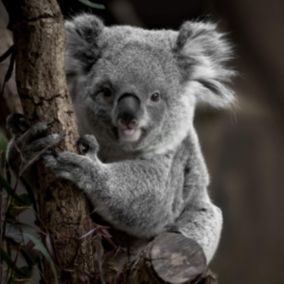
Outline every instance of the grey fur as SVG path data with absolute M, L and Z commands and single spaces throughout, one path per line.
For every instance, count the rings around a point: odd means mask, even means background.
M 230 56 L 230 48 L 216 28 L 214 24 L 185 22 L 179 32 L 168 30 L 152 31 L 126 26 L 105 27 L 99 19 L 91 15 L 83 14 L 66 23 L 67 38 L 66 71 L 70 90 L 77 115 L 80 130 L 86 150 L 83 155 L 67 152 L 45 158 L 48 165 L 60 176 L 76 183 L 88 196 L 98 214 L 119 229 L 141 238 L 150 238 L 170 228 L 174 228 L 186 236 L 195 239 L 203 248 L 208 262 L 212 259 L 219 241 L 222 224 L 222 213 L 210 200 L 207 190 L 209 179 L 207 170 L 193 123 L 194 110 L 198 102 L 205 102 L 218 107 L 228 106 L 233 100 L 233 94 L 226 85 L 234 73 L 224 63 Z M 129 141 L 123 136 L 125 133 L 119 127 L 116 114 L 120 98 L 125 94 L 133 96 L 141 103 L 140 115 L 136 117 L 138 124 L 137 137 Z M 158 103 L 151 101 L 149 96 L 159 90 L 162 97 Z M 105 95 L 105 83 L 111 96 Z

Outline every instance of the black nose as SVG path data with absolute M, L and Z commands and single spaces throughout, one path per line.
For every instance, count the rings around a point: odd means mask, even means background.
M 138 117 L 140 108 L 140 101 L 138 97 L 132 94 L 124 94 L 119 98 L 117 106 L 117 119 L 118 123 L 122 126 L 125 126 L 133 128 L 133 127 L 137 126 Z

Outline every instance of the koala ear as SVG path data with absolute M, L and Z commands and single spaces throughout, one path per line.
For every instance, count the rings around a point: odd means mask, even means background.
M 223 39 L 223 34 L 216 31 L 216 25 L 211 23 L 195 22 L 187 21 L 181 27 L 177 38 L 176 45 L 174 50 L 180 70 L 188 92 L 194 93 L 196 97 L 197 102 L 204 102 L 212 105 L 216 107 L 225 107 L 231 104 L 234 100 L 233 93 L 228 86 L 231 77 L 235 75 L 235 72 L 225 65 L 226 61 L 231 58 L 231 49 L 227 42 Z
M 102 33 L 104 26 L 101 20 L 95 16 L 90 14 L 82 14 L 70 20 L 65 22 L 66 38 L 66 47 L 65 66 L 67 75 L 78 74 L 88 72 L 91 66 L 95 63 L 98 58 L 100 54 L 100 50 L 97 43 L 99 35 Z

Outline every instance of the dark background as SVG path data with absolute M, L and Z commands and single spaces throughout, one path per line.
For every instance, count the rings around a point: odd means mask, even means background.
M 233 84 L 238 100 L 238 104 L 233 111 L 198 110 L 195 121 L 199 133 L 203 151 L 211 174 L 210 192 L 215 203 L 222 208 L 224 215 L 224 228 L 218 253 L 212 263 L 212 268 L 218 273 L 221 284 L 284 284 L 284 131 L 284 0 L 252 0 L 248 1 L 230 0 L 203 1 L 199 0 L 154 1 L 144 0 L 127 0 L 95 1 L 105 5 L 106 10 L 93 9 L 75 0 L 60 0 L 62 10 L 67 17 L 77 14 L 81 10 L 93 12 L 102 17 L 106 24 L 127 24 L 151 28 L 170 28 L 177 29 L 184 20 L 210 20 L 217 21 L 221 30 L 226 32 L 235 49 L 235 58 L 232 63 L 235 68 L 240 74 L 235 80 Z M 11 43 L 10 33 L 5 29 L 6 17 L 0 5 L 0 55 L 4 52 Z M 15 85 L 10 81 L 5 91 L 6 101 L 0 97 L 0 124 L 3 128 L 5 117 L 9 111 L 9 96 L 15 92 Z M 0 86 L 7 68 L 8 60 L 0 65 Z

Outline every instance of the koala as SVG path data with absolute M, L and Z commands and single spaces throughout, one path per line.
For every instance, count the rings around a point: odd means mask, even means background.
M 81 14 L 66 22 L 66 72 L 69 89 L 77 118 L 81 138 L 79 142 L 80 153 L 62 152 L 55 155 L 46 155 L 44 159 L 48 167 L 52 168 L 57 175 L 74 183 L 85 193 L 99 215 L 114 227 L 130 235 L 143 239 L 149 239 L 164 231 L 173 230 L 196 241 L 202 248 L 209 264 L 218 246 L 222 227 L 222 211 L 210 201 L 208 192 L 209 176 L 193 123 L 195 108 L 200 103 L 206 103 L 218 108 L 230 106 L 234 100 L 234 96 L 228 85 L 235 72 L 225 65 L 231 54 L 231 49 L 221 33 L 217 32 L 215 24 L 200 22 L 185 22 L 178 31 L 166 30 L 146 30 L 138 27 L 122 26 L 106 27 L 99 18 L 90 14 Z M 49 143 L 58 136 L 54 135 L 48 139 Z

